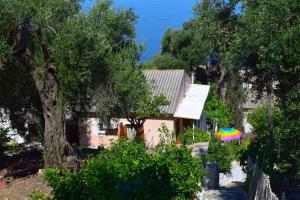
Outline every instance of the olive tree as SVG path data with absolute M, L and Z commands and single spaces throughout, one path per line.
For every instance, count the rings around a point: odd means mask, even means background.
M 124 49 L 136 49 L 134 25 L 136 18 L 131 10 L 113 10 L 111 1 L 97 1 L 96 5 L 87 13 L 82 13 L 79 0 L 49 0 L 45 1 L 35 0 L 0 0 L 0 68 L 14 68 L 19 67 L 25 69 L 30 75 L 37 89 L 42 106 L 44 121 L 44 133 L 45 149 L 44 154 L 45 166 L 64 167 L 75 166 L 77 160 L 73 149 L 66 139 L 65 134 L 65 113 L 83 113 L 88 107 L 93 89 L 98 87 L 98 85 L 107 82 L 113 70 L 113 61 L 115 56 Z

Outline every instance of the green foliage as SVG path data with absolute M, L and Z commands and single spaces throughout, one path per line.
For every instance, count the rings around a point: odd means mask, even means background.
M 94 95 L 96 91 L 101 89 L 103 94 L 109 86 L 116 92 L 116 74 L 128 67 L 135 68 L 136 62 L 139 56 L 139 50 L 135 40 L 135 27 L 136 17 L 132 9 L 114 9 L 110 0 L 97 1 L 90 11 L 85 13 L 81 9 L 81 0 L 53 0 L 41 1 L 31 0 L 17 1 L 1 0 L 0 5 L 0 63 L 1 67 L 0 78 L 0 84 L 4 86 L 0 91 L 8 90 L 4 94 L 9 94 L 8 99 L 0 98 L 0 108 L 6 108 L 13 117 L 13 122 L 17 123 L 19 129 L 23 128 L 22 133 L 26 132 L 24 124 L 38 125 L 34 128 L 38 134 L 53 132 L 55 124 L 62 124 L 57 132 L 64 132 L 65 114 L 68 113 L 74 119 L 84 119 L 94 106 L 95 102 Z M 114 104 L 106 103 L 104 110 L 114 111 L 119 108 Z M 53 146 L 58 147 L 67 141 L 55 140 L 58 144 L 49 143 L 45 147 Z M 46 122 L 53 116 L 54 123 Z M 44 128 L 44 124 L 48 124 L 51 128 Z M 50 104 L 47 110 L 45 100 Z M 66 150 L 70 155 L 73 150 Z M 54 156 L 62 156 L 62 152 Z M 51 74 L 52 79 L 46 78 Z M 141 96 L 135 96 L 137 100 Z M 52 102 L 46 100 L 52 98 Z M 49 152 L 46 148 L 45 153 Z M 62 134 L 57 134 L 56 137 Z
M 196 76 L 196 80 L 205 84 L 210 83 L 217 83 L 217 93 L 221 100 L 227 104 L 227 108 L 231 113 L 231 119 L 228 121 L 220 119 L 221 126 L 226 125 L 232 121 L 235 127 L 241 129 L 243 116 L 241 107 L 244 97 L 242 85 L 242 78 L 237 67 L 231 61 L 233 56 L 229 53 L 234 45 L 232 41 L 236 33 L 239 22 L 238 20 L 240 15 L 236 12 L 236 8 L 241 1 L 205 0 L 194 5 L 194 17 L 189 21 L 184 23 L 182 30 L 174 30 L 170 29 L 166 31 L 162 40 L 162 49 L 161 54 L 157 56 L 145 65 L 149 68 L 170 69 L 184 69 L 188 72 L 195 72 Z M 219 102 L 212 102 L 213 105 L 217 104 L 221 106 Z M 205 65 L 205 71 L 202 69 Z M 208 122 L 213 124 L 214 122 Z
M 242 86 L 242 82 L 251 83 L 252 92 L 259 100 L 267 91 L 270 95 L 271 86 L 275 85 L 273 94 L 277 108 L 273 111 L 274 143 L 274 148 L 268 149 L 269 141 L 268 136 L 269 132 L 266 111 L 254 114 L 258 116 L 250 116 L 257 138 L 246 148 L 260 158 L 265 157 L 264 162 L 270 174 L 274 166 L 274 161 L 289 178 L 299 177 L 300 157 L 299 143 L 300 123 L 299 107 L 300 97 L 300 72 L 299 68 L 300 58 L 299 46 L 300 36 L 299 30 L 300 26 L 299 2 L 292 0 L 233 1 L 211 0 L 203 0 L 195 5 L 194 9 L 195 17 L 183 25 L 183 30 L 168 30 L 163 37 L 161 56 L 170 55 L 178 60 L 188 63 L 190 69 L 195 66 L 207 65 L 208 82 L 215 83 L 219 81 L 221 69 L 225 68 L 223 86 L 224 99 L 227 105 L 222 105 L 218 98 L 209 98 L 206 106 L 208 111 L 207 115 L 208 123 L 211 127 L 215 123 L 214 119 L 218 119 L 218 126 L 227 127 L 233 120 L 235 127 L 241 127 L 241 106 L 244 99 Z M 236 12 L 238 5 L 241 12 Z M 243 69 L 243 76 L 239 75 Z M 227 114 L 230 109 L 231 114 Z
M 222 142 L 221 140 L 216 137 L 211 137 L 210 141 L 209 142 L 209 146 L 207 151 L 206 156 L 207 161 L 212 162 L 218 163 L 220 168 L 220 172 L 224 173 L 228 173 L 230 171 L 231 167 L 231 161 L 233 161 L 231 152 L 227 145 Z
M 188 64 L 180 59 L 178 59 L 170 54 L 169 53 L 165 53 L 165 54 L 155 56 L 153 59 L 148 62 L 144 64 L 144 68 L 147 69 L 162 69 L 160 70 L 169 69 L 184 69 L 187 71 L 189 70 L 188 65 Z
M 42 142 L 43 140 L 42 134 L 43 130 L 43 120 L 41 102 L 39 98 L 39 95 L 34 82 L 33 82 L 31 74 L 23 68 L 19 64 L 12 67 L 6 67 L 0 70 L 0 95 L 0 108 L 2 108 L 7 115 L 8 120 L 10 120 L 12 128 L 13 129 L 24 138 L 26 142 L 37 141 Z
M 8 129 L 4 129 L 0 128 L 0 156 L 3 155 L 4 151 L 8 149 L 8 145 L 7 144 L 10 140 L 10 139 L 7 135 L 8 131 L 9 131 Z
M 192 197 L 199 189 L 199 184 L 204 173 L 200 160 L 191 156 L 191 151 L 185 148 L 180 148 L 173 145 L 162 146 L 150 155 L 143 144 L 122 140 L 112 146 L 110 150 L 105 149 L 98 155 L 87 160 L 86 164 L 76 175 L 65 171 L 60 171 L 53 169 L 47 169 L 45 172 L 46 179 L 49 184 L 54 190 L 54 199 L 129 199 L 187 199 Z
M 285 176 L 280 179 L 288 181 L 300 178 L 299 161 L 300 156 L 299 141 L 300 126 L 299 119 L 299 104 L 300 100 L 299 89 L 300 76 L 299 59 L 299 44 L 300 38 L 299 29 L 300 25 L 299 2 L 291 0 L 276 0 L 272 1 L 265 0 L 261 1 L 242 1 L 243 11 L 239 17 L 237 27 L 232 42 L 230 50 L 227 54 L 227 61 L 239 69 L 243 69 L 246 82 L 252 85 L 252 91 L 259 100 L 266 92 L 270 95 L 274 95 L 273 99 L 277 99 L 273 103 L 274 107 L 272 116 L 268 115 L 266 108 L 260 108 L 247 117 L 253 126 L 253 130 L 256 136 L 241 155 L 242 164 L 246 165 L 247 155 L 258 159 L 264 171 L 270 175 L 272 180 L 273 175 L 277 176 L 274 169 L 278 170 Z M 268 123 L 268 118 L 273 118 L 273 130 L 270 130 Z M 274 94 L 269 90 L 272 86 Z M 272 136 L 274 141 L 270 143 Z
M 235 62 L 234 64 L 243 66 L 245 71 L 245 76 L 248 82 L 251 82 L 254 90 L 257 92 L 259 98 L 267 88 L 276 81 L 279 83 L 277 89 L 284 94 L 289 92 L 288 86 L 294 89 L 298 87 L 296 83 L 299 82 L 299 67 L 297 67 L 299 62 L 299 50 L 295 45 L 299 45 L 299 32 L 294 31 L 299 28 L 299 3 L 292 0 L 280 0 L 270 1 L 264 0 L 259 2 L 243 2 L 244 12 L 239 19 L 239 25 L 233 41 L 232 50 L 234 51 L 229 53 Z
M 35 191 L 33 192 L 32 192 L 30 196 L 32 200 L 50 200 L 49 196 L 48 198 L 46 194 L 42 192 Z
M 124 67 L 124 63 L 130 63 L 133 67 L 139 55 L 139 50 L 135 42 L 135 33 L 134 24 L 136 21 L 136 17 L 131 9 L 113 9 L 111 0 L 97 1 L 88 13 L 82 14 L 79 0 L 66 1 L 62 0 L 51 0 L 44 2 L 38 2 L 35 0 L 15 1 L 1 0 L 0 13 L 0 49 L 6 50 L 0 54 L 0 62 L 3 70 L 12 71 L 18 78 L 16 83 L 7 76 L 3 76 L 9 85 L 17 85 L 20 90 L 17 93 L 17 101 L 22 97 L 28 101 L 37 99 L 40 107 L 40 98 L 36 88 L 41 91 L 43 87 L 45 70 L 46 72 L 50 67 L 59 81 L 59 91 L 60 97 L 64 105 L 64 110 L 70 110 L 74 113 L 82 115 L 86 111 L 90 109 L 93 102 L 92 98 L 95 90 L 99 88 L 106 89 L 105 85 L 111 85 L 115 88 L 113 78 L 120 68 Z M 18 42 L 16 35 L 18 31 L 16 27 L 24 27 L 22 34 L 22 41 Z M 20 100 L 16 107 L 21 110 L 30 106 Z M 27 60 L 22 60 L 25 56 L 20 56 L 25 49 L 29 55 Z M 21 90 L 23 84 L 29 87 L 25 90 Z M 32 96 L 30 91 L 36 91 Z M 125 50 L 128 54 L 124 56 Z M 34 104 L 34 108 L 39 108 Z M 12 70 L 16 68 L 19 70 Z
M 204 171 L 201 162 L 200 158 L 194 157 L 191 156 L 191 150 L 184 147 L 177 147 L 175 144 L 170 146 L 164 147 L 159 149 L 156 156 L 158 166 L 161 166 L 162 162 L 164 167 L 163 166 L 162 170 L 167 172 L 160 178 L 170 177 L 168 181 L 170 185 L 165 188 L 162 188 L 160 192 L 157 193 L 156 199 L 160 198 L 160 194 L 169 193 L 163 191 L 166 189 L 172 192 L 166 195 L 163 199 L 189 199 L 193 197 L 197 191 L 201 190 L 199 184 L 199 180 L 201 180 L 204 175 Z
M 212 46 L 211 46 L 214 41 L 212 41 L 212 37 L 206 37 L 209 35 L 204 35 L 204 32 L 208 29 L 202 29 L 198 27 L 198 22 L 203 19 L 197 18 L 190 21 L 184 24 L 182 30 L 176 30 L 170 29 L 166 31 L 162 40 L 162 49 L 161 54 L 162 58 L 166 56 L 171 56 L 178 61 L 185 63 L 185 66 L 177 65 L 176 68 L 180 67 L 185 70 L 189 72 L 193 71 L 197 66 L 202 65 L 207 65 L 209 60 L 209 56 L 213 53 Z M 166 66 L 170 67 L 173 65 L 166 64 Z M 153 60 L 155 61 L 159 56 Z
M 208 133 L 203 131 L 198 128 L 195 128 L 193 131 L 193 128 L 188 128 L 184 130 L 184 132 L 179 135 L 180 142 L 185 145 L 189 145 L 195 143 L 204 142 L 208 142 L 209 140 L 209 135 Z M 193 138 L 194 135 L 194 140 Z
M 253 130 L 256 136 L 254 140 L 249 144 L 243 154 L 241 154 L 244 165 L 246 165 L 246 154 L 253 158 L 257 158 L 265 172 L 271 175 L 274 173 L 274 168 L 275 166 L 286 176 L 293 179 L 295 178 L 299 178 L 300 167 L 298 162 L 299 150 L 297 143 L 300 140 L 297 136 L 298 132 L 293 132 L 299 130 L 299 125 L 293 123 L 293 121 L 287 121 L 282 111 L 276 107 L 273 110 L 273 126 L 274 143 L 271 150 L 269 148 L 270 143 L 268 139 L 269 135 L 268 130 L 269 130 L 267 118 L 267 108 L 263 107 L 257 109 L 252 113 L 248 116 L 249 122 L 253 125 Z
M 279 169 L 284 175 L 286 180 L 299 179 L 300 175 L 299 164 L 300 149 L 299 148 L 299 132 L 300 128 L 299 117 L 299 79 L 300 75 L 299 66 L 299 47 L 299 30 L 300 25 L 299 8 L 299 3 L 292 0 L 281 0 L 269 1 L 264 1 L 253 2 L 247 1 L 243 3 L 244 11 L 239 20 L 239 25 L 233 41 L 232 49 L 229 53 L 234 65 L 244 67 L 246 81 L 252 84 L 252 89 L 257 92 L 257 98 L 261 98 L 265 91 L 270 94 L 270 87 L 276 84 L 274 88 L 274 93 L 276 101 L 272 116 L 273 120 L 273 134 L 274 144 L 270 143 L 270 129 L 267 122 L 268 117 L 266 108 L 260 108 L 248 117 L 253 126 L 256 137 L 248 147 L 247 152 L 253 158 L 258 158 L 265 172 L 272 176 L 275 173 L 273 168 Z
M 232 141 L 228 143 L 223 144 L 227 147 L 227 148 L 229 152 L 230 159 L 231 161 L 238 160 L 239 158 L 239 153 L 242 149 L 243 147 L 244 149 L 244 146 L 239 144 L 240 142 L 240 141 Z M 241 143 L 243 143 L 243 141 L 241 141 Z
M 212 85 L 205 105 L 205 109 L 207 120 L 207 124 L 212 128 L 217 124 L 219 128 L 225 128 L 230 126 L 231 121 L 232 117 L 228 107 L 228 106 L 217 98 L 215 91 L 215 85 Z
M 125 64 L 125 66 L 116 72 L 114 78 L 116 82 L 115 91 L 115 97 L 112 98 L 117 98 L 115 107 L 117 108 L 111 114 L 115 116 L 126 117 L 136 130 L 142 126 L 146 118 L 153 117 L 157 117 L 161 115 L 161 108 L 169 104 L 169 101 L 162 95 L 154 95 L 152 91 L 151 85 L 147 83 L 143 75 L 141 70 L 133 65 Z M 109 104 L 113 101 L 108 101 Z
M 160 131 L 160 137 L 159 135 L 160 141 L 160 143 L 161 145 L 174 144 L 176 140 L 176 135 L 173 131 L 172 133 L 164 123 L 158 130 L 159 133 Z
M 251 142 L 247 139 L 243 139 L 238 151 L 236 155 L 237 155 L 237 159 L 239 160 L 240 164 L 242 167 L 244 172 L 248 171 L 247 170 L 248 153 L 248 148 Z

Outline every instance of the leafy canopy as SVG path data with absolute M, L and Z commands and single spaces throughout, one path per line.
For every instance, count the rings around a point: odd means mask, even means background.
M 136 60 L 138 56 L 138 49 L 135 43 L 135 33 L 134 24 L 136 21 L 136 17 L 131 9 L 123 10 L 116 10 L 112 8 L 112 1 L 107 0 L 101 1 L 97 1 L 88 13 L 82 13 L 80 9 L 80 1 L 74 0 L 67 1 L 61 0 L 38 1 L 34 0 L 16 1 L 9 1 L 5 0 L 0 2 L 1 16 L 0 23 L 1 27 L 0 34 L 1 62 L 2 68 L 12 68 L 16 66 L 26 64 L 25 66 L 32 76 L 38 88 L 43 87 L 45 65 L 51 65 L 55 71 L 60 83 L 59 93 L 66 108 L 71 108 L 78 112 L 86 110 L 89 102 L 91 102 L 91 95 L 96 88 L 112 79 L 112 74 L 117 70 L 115 60 L 123 51 L 127 51 L 131 53 L 130 57 L 122 57 L 122 61 L 130 59 Z M 15 56 L 18 50 L 14 48 L 14 44 L 19 41 L 11 36 L 12 31 L 26 31 L 28 38 L 24 38 L 23 42 L 31 44 L 26 46 L 26 50 L 30 55 L 30 60 L 21 60 Z
M 215 85 L 212 85 L 205 105 L 205 111 L 208 125 L 212 128 L 216 125 L 220 128 L 225 128 L 230 126 L 232 117 L 228 107 L 226 104 L 219 100 L 217 96 L 216 97 L 215 89 L 216 89 Z

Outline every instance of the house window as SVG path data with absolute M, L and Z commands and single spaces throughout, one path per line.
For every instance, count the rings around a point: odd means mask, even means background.
M 99 128 L 99 130 L 98 134 L 100 135 L 104 135 L 114 133 L 117 131 L 118 127 L 119 120 L 117 119 L 112 118 L 108 123 L 100 123 L 98 124 Z
M 98 134 L 101 135 L 105 135 L 106 134 L 107 126 L 103 123 L 99 123 L 99 130 Z

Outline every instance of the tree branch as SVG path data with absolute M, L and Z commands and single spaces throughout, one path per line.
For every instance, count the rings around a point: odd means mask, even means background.
M 27 39 L 29 36 L 29 31 L 27 31 L 22 25 L 17 27 L 16 28 L 11 34 L 13 35 L 14 41 L 16 43 L 15 47 L 15 51 L 14 54 L 17 58 L 19 62 L 25 66 L 27 70 L 32 70 L 33 66 L 31 61 L 32 59 L 32 57 L 27 47 L 28 39 Z
M 49 49 L 48 49 L 46 44 L 43 39 L 41 28 L 40 27 L 35 31 L 39 42 L 42 48 L 42 49 L 44 60 L 46 64 L 50 63 L 50 60 L 51 58 Z

